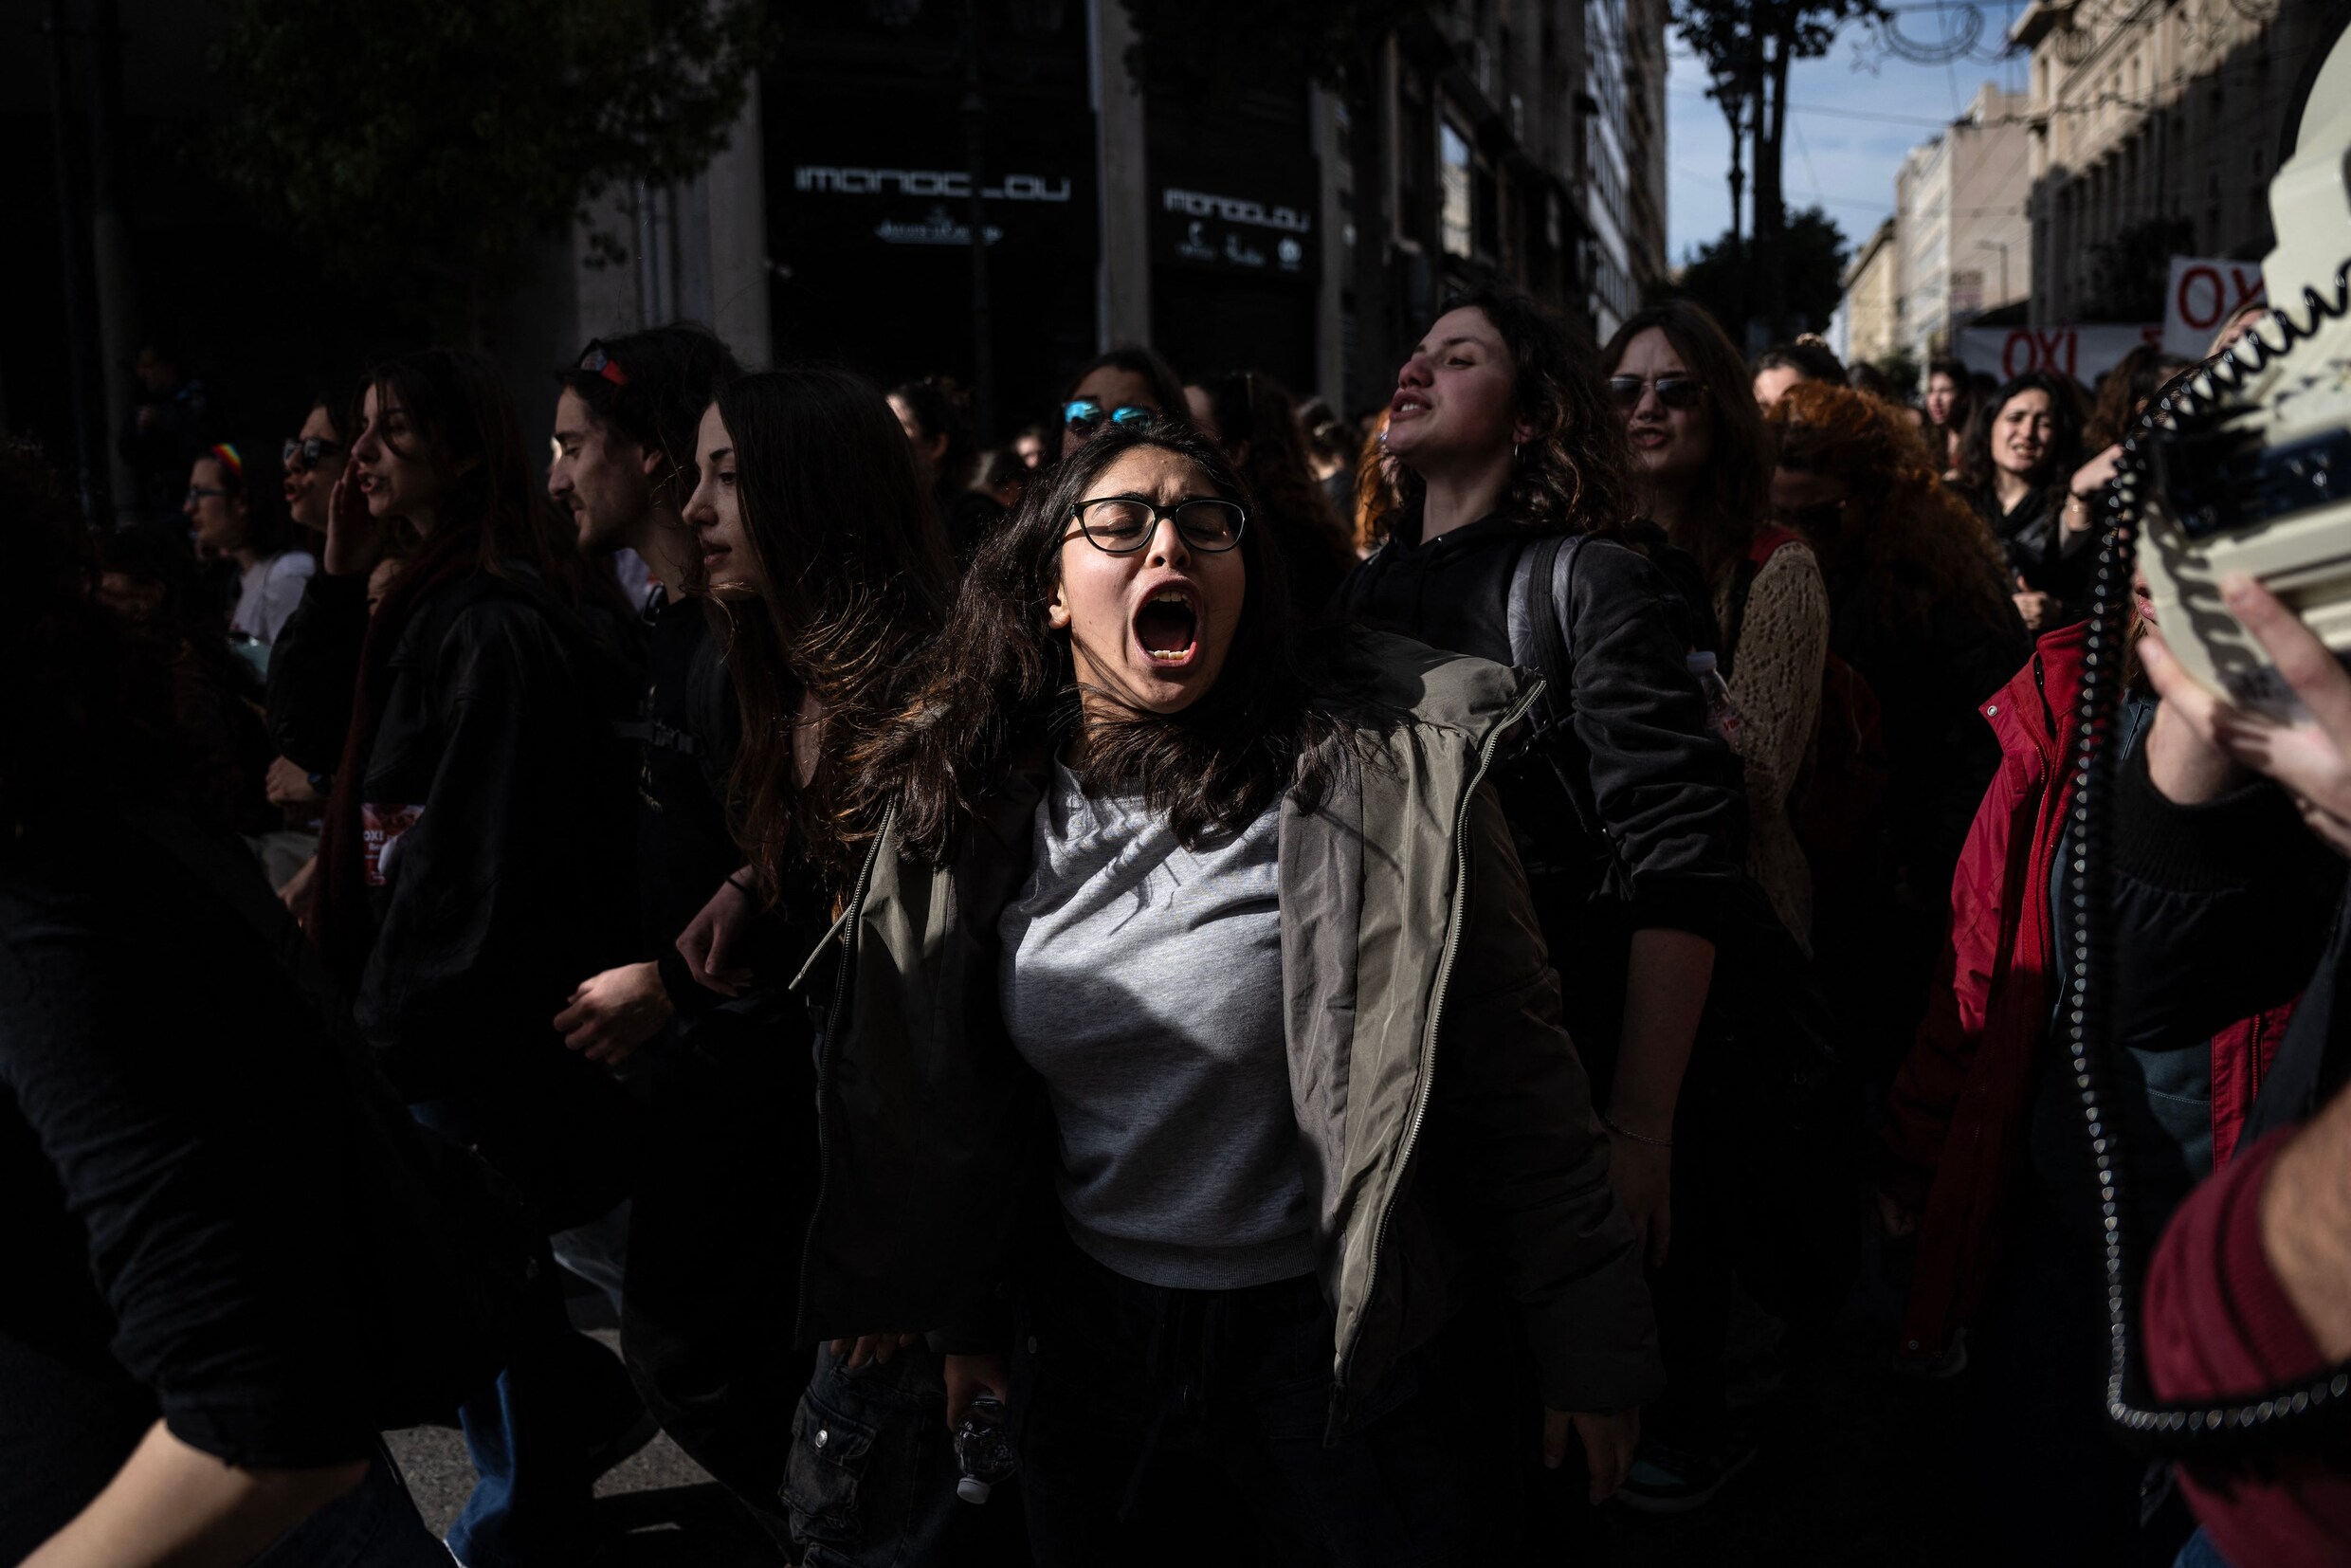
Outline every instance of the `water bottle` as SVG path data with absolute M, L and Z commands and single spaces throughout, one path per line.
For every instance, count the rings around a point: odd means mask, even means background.
M 1713 652 L 1698 651 L 1686 655 L 1686 666 L 1697 682 L 1707 702 L 1711 721 L 1735 753 L 1742 753 L 1741 718 L 1728 692 L 1727 684 L 1719 671 L 1717 656 Z
M 995 1486 L 1011 1477 L 1018 1470 L 1017 1457 L 1004 1425 L 1005 1406 L 995 1395 L 984 1393 L 975 1395 L 955 1432 L 954 1447 L 962 1474 L 957 1487 L 957 1496 L 969 1504 L 986 1504 Z

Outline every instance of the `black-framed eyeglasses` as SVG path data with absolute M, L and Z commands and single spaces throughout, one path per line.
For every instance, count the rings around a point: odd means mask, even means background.
M 1107 423 L 1129 427 L 1144 425 L 1157 416 L 1157 410 L 1139 405 L 1123 405 L 1106 410 L 1096 399 L 1079 398 L 1066 404 L 1063 413 L 1065 427 L 1083 440 L 1089 439 Z
M 629 377 L 625 369 L 607 350 L 600 339 L 591 341 L 583 352 L 578 366 L 580 371 L 598 375 L 616 387 L 628 385 Z
M 1607 383 L 1609 395 L 1619 408 L 1630 410 L 1639 405 L 1646 389 L 1653 388 L 1660 403 L 1668 409 L 1686 410 L 1695 408 L 1705 397 L 1705 387 L 1696 377 L 1687 374 L 1668 373 L 1650 378 L 1627 374 L 1611 376 Z
M 323 437 L 313 436 L 284 440 L 282 447 L 282 465 L 289 470 L 306 470 L 315 466 L 325 458 L 347 450 L 344 445 Z
M 1143 496 L 1100 497 L 1078 503 L 1071 512 L 1090 545 L 1108 554 L 1134 554 L 1150 544 L 1161 520 L 1173 520 L 1181 538 L 1194 549 L 1212 554 L 1228 552 L 1237 545 L 1248 521 L 1247 510 L 1238 503 L 1212 498 L 1187 498 L 1163 508 Z
M 225 489 L 217 487 L 191 485 L 186 493 L 186 503 L 194 504 L 207 499 L 217 498 L 226 498 L 230 492 Z

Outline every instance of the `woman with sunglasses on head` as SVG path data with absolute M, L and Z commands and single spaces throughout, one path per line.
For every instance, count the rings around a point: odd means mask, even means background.
M 809 1244 L 804 1336 L 884 1325 L 952 1330 L 950 1420 L 984 1390 L 1008 1400 L 1036 1559 L 1045 1564 L 1186 1561 L 1238 1541 L 1287 1560 L 1346 1564 L 1494 1560 L 1473 1453 L 1488 1437 L 1568 1463 L 1579 1435 L 1595 1496 L 1614 1487 L 1655 1377 L 1633 1236 L 1604 1183 L 1604 1157 L 1487 769 L 1526 705 L 1508 671 L 1358 633 L 1322 641 L 1311 673 L 1289 629 L 1279 561 L 1221 453 L 1189 430 L 1167 425 L 1103 434 L 1040 481 L 968 576 L 923 690 L 869 755 L 866 793 L 886 813 L 847 915 L 820 1075 L 828 1176 Z M 1441 1351 L 1437 1340 L 1468 1272 L 1490 1267 L 1522 1315 L 1547 1418 L 1523 1430 L 1476 1429 L 1450 1350 L 1489 1351 L 1484 1322 Z
M 1788 796 L 1813 750 L 1829 638 L 1828 600 L 1813 552 L 1787 530 L 1769 527 L 1769 447 L 1737 352 L 1704 307 L 1675 300 L 1630 318 L 1601 353 L 1611 397 L 1624 416 L 1646 515 L 1704 570 L 1722 636 L 1718 665 L 1741 720 L 1740 744 L 1750 826 L 1747 866 L 1797 942 L 1810 949 L 1812 888 L 1811 871 L 1789 817 Z
M 1708 607 L 1692 603 L 1633 540 L 1670 550 L 1653 529 L 1638 535 L 1622 422 L 1559 319 L 1523 295 L 1480 291 L 1457 301 L 1431 324 L 1399 374 L 1383 445 L 1397 466 L 1387 540 L 1345 583 L 1339 616 L 1454 652 L 1540 669 L 1549 684 L 1540 742 L 1504 775 L 1503 800 L 1527 863 L 1547 949 L 1563 980 L 1567 1026 L 1586 1060 L 1610 1140 L 1610 1180 L 1632 1217 L 1649 1265 L 1670 1267 L 1676 1218 L 1671 1194 L 1683 1086 L 1714 975 L 1716 939 L 1729 900 L 1743 886 L 1745 818 L 1735 755 L 1716 727 L 1686 657 L 1713 641 Z
M 266 650 L 300 602 L 317 562 L 294 538 L 293 522 L 283 503 L 282 483 L 260 449 L 221 444 L 206 448 L 192 464 L 186 506 L 199 560 L 233 560 L 238 574 L 237 591 L 229 619 L 230 633 Z M 265 653 L 258 661 L 266 668 Z
M 1066 456 L 1109 426 L 1144 424 L 1156 419 L 1185 419 L 1188 407 L 1180 378 L 1165 359 L 1149 347 L 1130 344 L 1116 346 L 1082 369 L 1072 378 L 1060 410 L 1060 455 Z
M 331 499 L 323 572 L 305 612 L 327 615 L 360 651 L 349 729 L 325 811 L 312 928 L 384 1070 L 422 1121 L 477 1148 L 528 1200 L 550 1235 L 605 1217 L 626 1195 L 638 1138 L 634 1105 L 600 1066 L 578 1058 L 550 1024 L 579 979 L 627 958 L 633 923 L 631 759 L 614 726 L 634 712 L 635 675 L 591 633 L 579 609 L 579 574 L 532 478 L 518 418 L 493 365 L 469 352 L 432 349 L 385 361 L 366 379 L 361 426 Z M 598 1460 L 623 1452 L 645 1416 L 617 1358 L 569 1328 L 551 1291 L 499 1381 L 461 1408 L 478 1485 L 449 1536 L 453 1552 L 471 1568 L 585 1559 L 597 1536 L 589 1495 Z M 364 601 L 371 572 L 400 535 L 419 541 L 371 619 Z
M 1318 617 L 1356 561 L 1349 531 L 1311 470 L 1304 438 L 1291 396 L 1278 382 L 1259 373 L 1246 371 L 1211 377 L 1184 388 L 1192 423 L 1221 448 L 1255 499 L 1257 524 L 1281 553 L 1292 603 L 1303 618 Z

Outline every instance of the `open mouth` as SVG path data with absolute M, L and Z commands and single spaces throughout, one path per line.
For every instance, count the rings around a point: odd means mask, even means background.
M 1153 593 L 1136 612 L 1133 625 L 1139 645 L 1154 665 L 1166 667 L 1183 667 L 1193 663 L 1197 651 L 1198 607 L 1191 593 L 1172 583 Z

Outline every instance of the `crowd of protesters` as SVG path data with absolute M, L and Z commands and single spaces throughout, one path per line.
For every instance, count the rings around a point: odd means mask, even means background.
M 1936 360 L 1919 399 L 1808 337 L 1748 359 L 1695 303 L 1646 308 L 1596 348 L 1525 296 L 1480 291 L 1428 322 L 1385 405 L 1352 423 L 1249 368 L 1183 375 L 1139 344 L 1073 369 L 1052 417 L 991 448 L 947 377 L 881 387 L 821 365 L 747 372 L 709 331 L 678 324 L 592 342 L 553 376 L 551 428 L 532 428 L 488 360 L 443 348 L 395 356 L 288 409 L 282 432 L 211 429 L 201 386 L 155 352 L 122 450 L 141 478 L 133 525 L 91 533 L 32 447 L 0 447 L 0 1154 L 13 1173 L 0 1354 L 0 1561 L 511 1567 L 596 1560 L 596 1478 L 664 1430 L 798 1563 L 1602 1561 L 1601 1508 L 1705 1509 L 1774 1439 L 1733 1383 L 1793 1375 L 1869 1270 L 1906 1293 L 1889 1365 L 1966 1387 L 1970 1556 L 2032 1563 L 2324 1563 L 2351 1551 L 2351 1493 L 2324 1448 L 2171 1467 L 2107 1435 L 2102 1205 L 2060 1041 L 2075 734 L 2102 501 L 2136 420 L 2184 365 L 2145 349 L 2086 392 L 2045 372 L 1996 384 Z M 2172 1397 L 2239 1395 L 2351 1354 L 2351 1157 L 2332 1009 L 2351 818 L 2351 681 L 2272 599 L 2231 589 L 2317 718 L 2283 733 L 2188 682 L 2140 603 L 2123 719 L 2117 859 L 2126 992 L 2112 1076 L 2150 1288 L 2150 1374 Z M 477 1484 L 443 1542 L 426 1530 L 379 1434 L 431 1420 L 461 1426 Z M 572 1326 L 566 1282 L 614 1306 L 619 1355 Z

